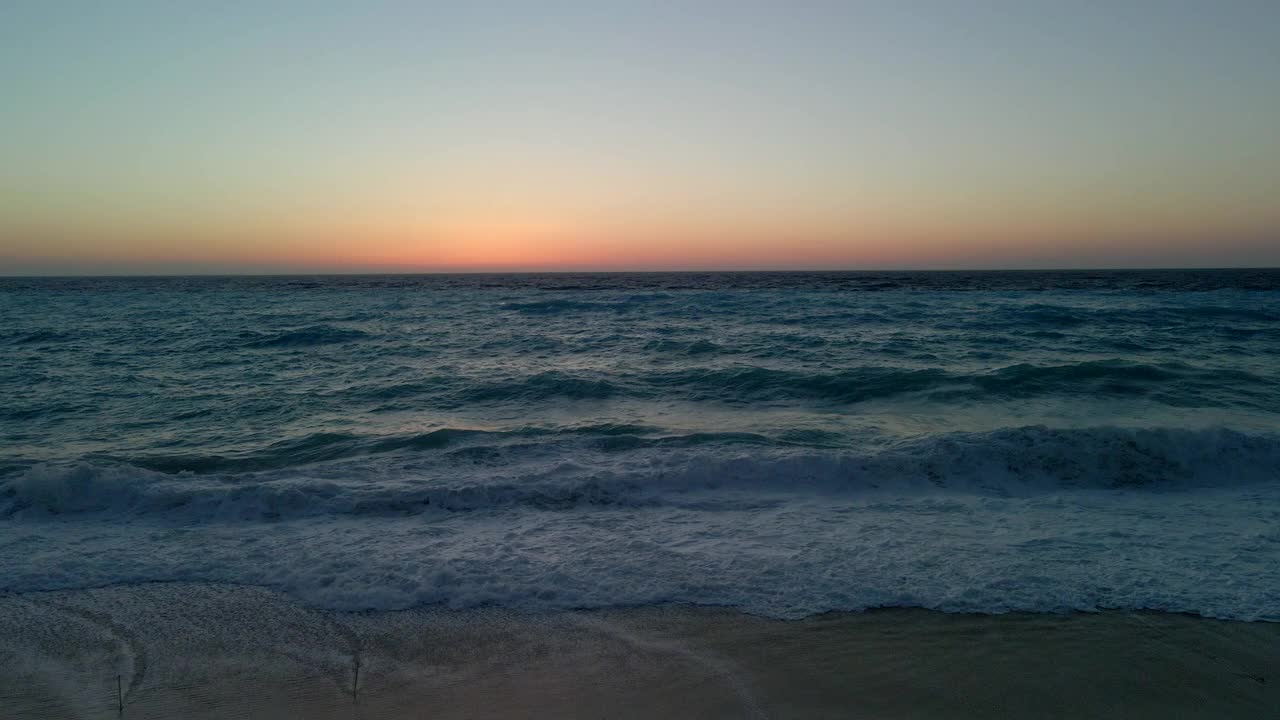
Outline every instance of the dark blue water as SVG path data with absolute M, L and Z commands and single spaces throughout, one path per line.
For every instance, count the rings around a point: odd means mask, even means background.
M 0 589 L 21 590 L 174 579 L 262 583 L 334 607 L 399 607 L 421 603 L 587 606 L 665 602 L 725 603 L 776 616 L 894 604 L 970 610 L 1156 607 L 1232 617 L 1280 618 L 1280 271 L 1122 271 L 1113 272 L 596 274 L 0 280 Z

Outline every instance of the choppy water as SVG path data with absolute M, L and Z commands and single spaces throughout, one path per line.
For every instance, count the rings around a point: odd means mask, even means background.
M 913 605 L 961 611 L 1157 608 L 1247 619 L 1280 619 L 1280 270 L 1041 273 L 797 273 L 0 280 L 0 590 L 23 591 L 172 579 L 271 585 L 316 606 L 384 609 L 429 603 L 550 608 L 681 602 L 721 604 L 778 616 L 886 605 Z

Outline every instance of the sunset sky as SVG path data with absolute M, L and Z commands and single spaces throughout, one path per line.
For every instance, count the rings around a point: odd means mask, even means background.
M 71 273 L 652 269 L 1280 266 L 1280 1 L 959 2 L 449 2 L 44 2 L 5 0 L 0 18 L 0 274 Z

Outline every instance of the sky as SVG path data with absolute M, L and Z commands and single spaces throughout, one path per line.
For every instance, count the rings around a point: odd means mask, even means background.
M 590 270 L 1280 266 L 1280 1 L 898 2 L 612 2 L 605 0 L 521 2 L 98 2 L 5 0 L 0 15 L 0 274 Z

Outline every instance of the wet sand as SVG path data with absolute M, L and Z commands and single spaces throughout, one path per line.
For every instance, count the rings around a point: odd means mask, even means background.
M 709 608 L 652 608 L 531 615 L 494 610 L 454 611 L 430 608 L 386 613 L 337 613 L 312 610 L 268 590 L 210 585 L 164 584 L 0 597 L 0 718 L 370 718 L 988 718 L 1263 718 L 1280 717 L 1280 624 L 1220 621 L 1170 614 L 1121 612 L 1065 615 L 951 615 L 919 609 L 830 614 L 797 621 L 778 621 Z

